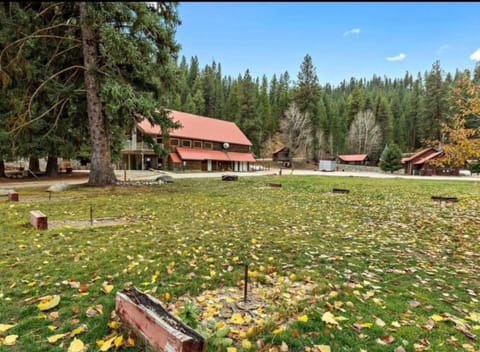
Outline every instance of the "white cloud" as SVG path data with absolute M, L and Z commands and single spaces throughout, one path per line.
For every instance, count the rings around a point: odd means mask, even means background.
M 387 57 L 386 60 L 389 61 L 400 61 L 405 59 L 406 57 L 407 56 L 403 53 L 401 53 L 397 55 L 392 57 Z
M 438 51 L 436 51 L 438 55 L 440 55 L 449 50 L 452 49 L 451 45 L 447 44 L 445 44 L 441 46 L 436 50 Z
M 470 59 L 475 61 L 480 62 L 480 48 L 477 49 L 477 50 L 470 55 Z
M 344 36 L 351 35 L 358 35 L 360 33 L 361 29 L 359 28 L 354 28 L 350 30 L 345 32 L 344 35 Z

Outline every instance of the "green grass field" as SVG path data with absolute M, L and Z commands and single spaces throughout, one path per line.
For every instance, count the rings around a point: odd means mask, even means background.
M 5 197 L 0 203 L 1 235 L 0 258 L 0 351 L 65 351 L 81 341 L 87 351 L 111 350 L 134 351 L 145 350 L 142 343 L 116 321 L 114 314 L 116 292 L 132 285 L 158 298 L 170 310 L 207 336 L 209 351 L 436 351 L 480 351 L 480 184 L 476 182 L 305 176 L 240 177 L 238 182 L 223 182 L 219 179 L 184 179 L 166 185 L 106 188 L 101 189 L 76 186 L 49 199 L 45 188 L 20 189 L 20 202 L 9 202 Z M 51 224 L 67 221 L 63 226 L 43 231 L 36 230 L 28 223 L 30 210 L 40 210 L 47 214 Z M 115 218 L 119 223 L 108 226 L 75 226 L 74 220 L 90 220 L 90 207 L 95 219 Z M 244 263 L 249 263 L 249 310 L 241 310 Z M 430 196 L 458 197 L 459 203 L 436 203 Z M 49 310 L 39 310 L 54 295 L 60 296 L 60 302 Z M 350 194 L 332 194 L 332 188 L 348 188 Z M 268 188 L 268 182 L 282 182 L 282 188 Z

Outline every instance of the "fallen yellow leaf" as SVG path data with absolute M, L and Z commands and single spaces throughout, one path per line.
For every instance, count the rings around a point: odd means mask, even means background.
M 299 317 L 298 320 L 302 322 L 306 322 L 304 323 L 308 322 L 308 317 L 307 315 L 303 315 Z
M 475 322 L 480 322 L 480 313 L 474 312 L 472 312 L 465 318 Z
M 0 324 L 0 332 L 2 332 L 2 333 L 15 326 L 17 324 Z
M 113 336 L 115 337 L 110 338 L 110 339 L 105 341 L 101 346 L 100 351 L 105 352 L 103 351 L 107 351 L 114 346 L 114 342 L 117 337 L 117 335 Z
M 102 286 L 102 290 L 105 294 L 109 294 L 112 290 L 114 287 L 114 285 L 109 285 L 111 284 L 104 283 Z
M 114 343 L 115 347 L 118 348 L 121 346 L 122 346 L 123 342 L 123 335 L 119 335 L 119 336 L 115 338 Z
M 446 320 L 445 318 L 437 314 L 435 314 L 431 316 L 432 319 L 437 322 Z
M 284 328 L 280 327 L 278 328 L 272 331 L 274 332 L 271 333 L 275 334 L 275 335 L 280 333 L 284 331 Z
M 126 345 L 129 346 L 135 346 L 135 339 L 133 337 L 129 337 L 127 340 Z
M 315 349 L 316 347 L 319 351 L 320 352 L 331 352 L 330 346 L 326 345 L 315 345 Z
M 113 320 L 109 322 L 108 325 L 111 329 L 118 329 L 119 325 L 119 323 L 117 321 Z
M 230 323 L 237 324 L 243 324 L 245 322 L 240 313 L 234 313 L 231 317 L 229 321 Z
M 68 352 L 84 352 L 85 348 L 84 344 L 80 339 L 76 338 L 74 338 L 74 339 L 71 343 L 67 351 Z
M 63 338 L 63 337 L 67 335 L 65 333 L 63 334 L 59 334 L 53 335 L 47 338 L 48 342 L 53 344 L 54 343 L 58 341 L 58 340 Z
M 55 307 L 59 304 L 60 300 L 60 296 L 58 295 L 55 295 L 51 296 L 47 296 L 38 304 L 38 308 L 42 311 L 45 311 L 51 309 Z
M 334 315 L 331 313 L 327 311 L 327 312 L 323 314 L 322 318 L 322 322 L 323 321 L 329 324 L 337 326 L 340 324 L 334 319 Z
M 252 347 L 252 343 L 247 339 L 243 339 L 245 340 L 242 340 L 242 347 L 245 349 L 250 349 Z
M 83 324 L 82 325 L 78 327 L 71 331 L 70 336 L 73 337 L 77 335 L 86 331 L 87 327 L 87 325 Z
M 4 345 L 11 346 L 15 345 L 16 341 L 18 337 L 18 335 L 9 335 L 7 336 L 6 336 L 3 342 Z

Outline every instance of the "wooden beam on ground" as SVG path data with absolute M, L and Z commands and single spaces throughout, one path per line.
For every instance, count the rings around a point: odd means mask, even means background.
M 140 291 L 136 287 L 117 292 L 116 297 L 116 310 L 117 314 L 137 335 L 142 337 L 156 352 L 204 352 L 206 349 L 206 344 L 203 337 L 194 330 L 186 325 L 177 318 L 164 309 L 159 301 L 153 297 Z
M 348 194 L 350 191 L 348 189 L 344 189 L 334 188 L 332 189 L 332 193 L 344 194 Z

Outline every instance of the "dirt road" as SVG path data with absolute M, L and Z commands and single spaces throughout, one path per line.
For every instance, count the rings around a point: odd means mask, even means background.
M 271 169 L 267 171 L 241 172 L 180 172 L 180 173 L 161 171 L 154 171 L 118 170 L 115 171 L 116 176 L 119 181 L 152 181 L 162 175 L 168 175 L 175 179 L 215 177 L 220 178 L 224 175 L 253 176 L 278 175 L 279 169 Z M 480 181 L 480 176 L 463 176 L 459 177 L 447 176 L 415 176 L 396 174 L 365 172 L 324 172 L 313 170 L 303 170 L 297 169 L 293 171 L 286 169 L 282 169 L 282 177 L 292 175 L 313 175 L 329 177 L 333 176 L 348 177 L 352 176 L 357 177 L 382 178 L 397 178 L 421 180 L 438 180 L 461 181 Z M 88 181 L 88 171 L 76 171 L 70 176 L 66 175 L 62 175 L 56 178 L 42 178 L 38 180 L 33 178 L 17 179 L 2 179 L 0 182 L 0 189 L 16 189 L 28 187 L 48 187 L 53 184 L 64 182 L 68 184 L 86 184 Z

